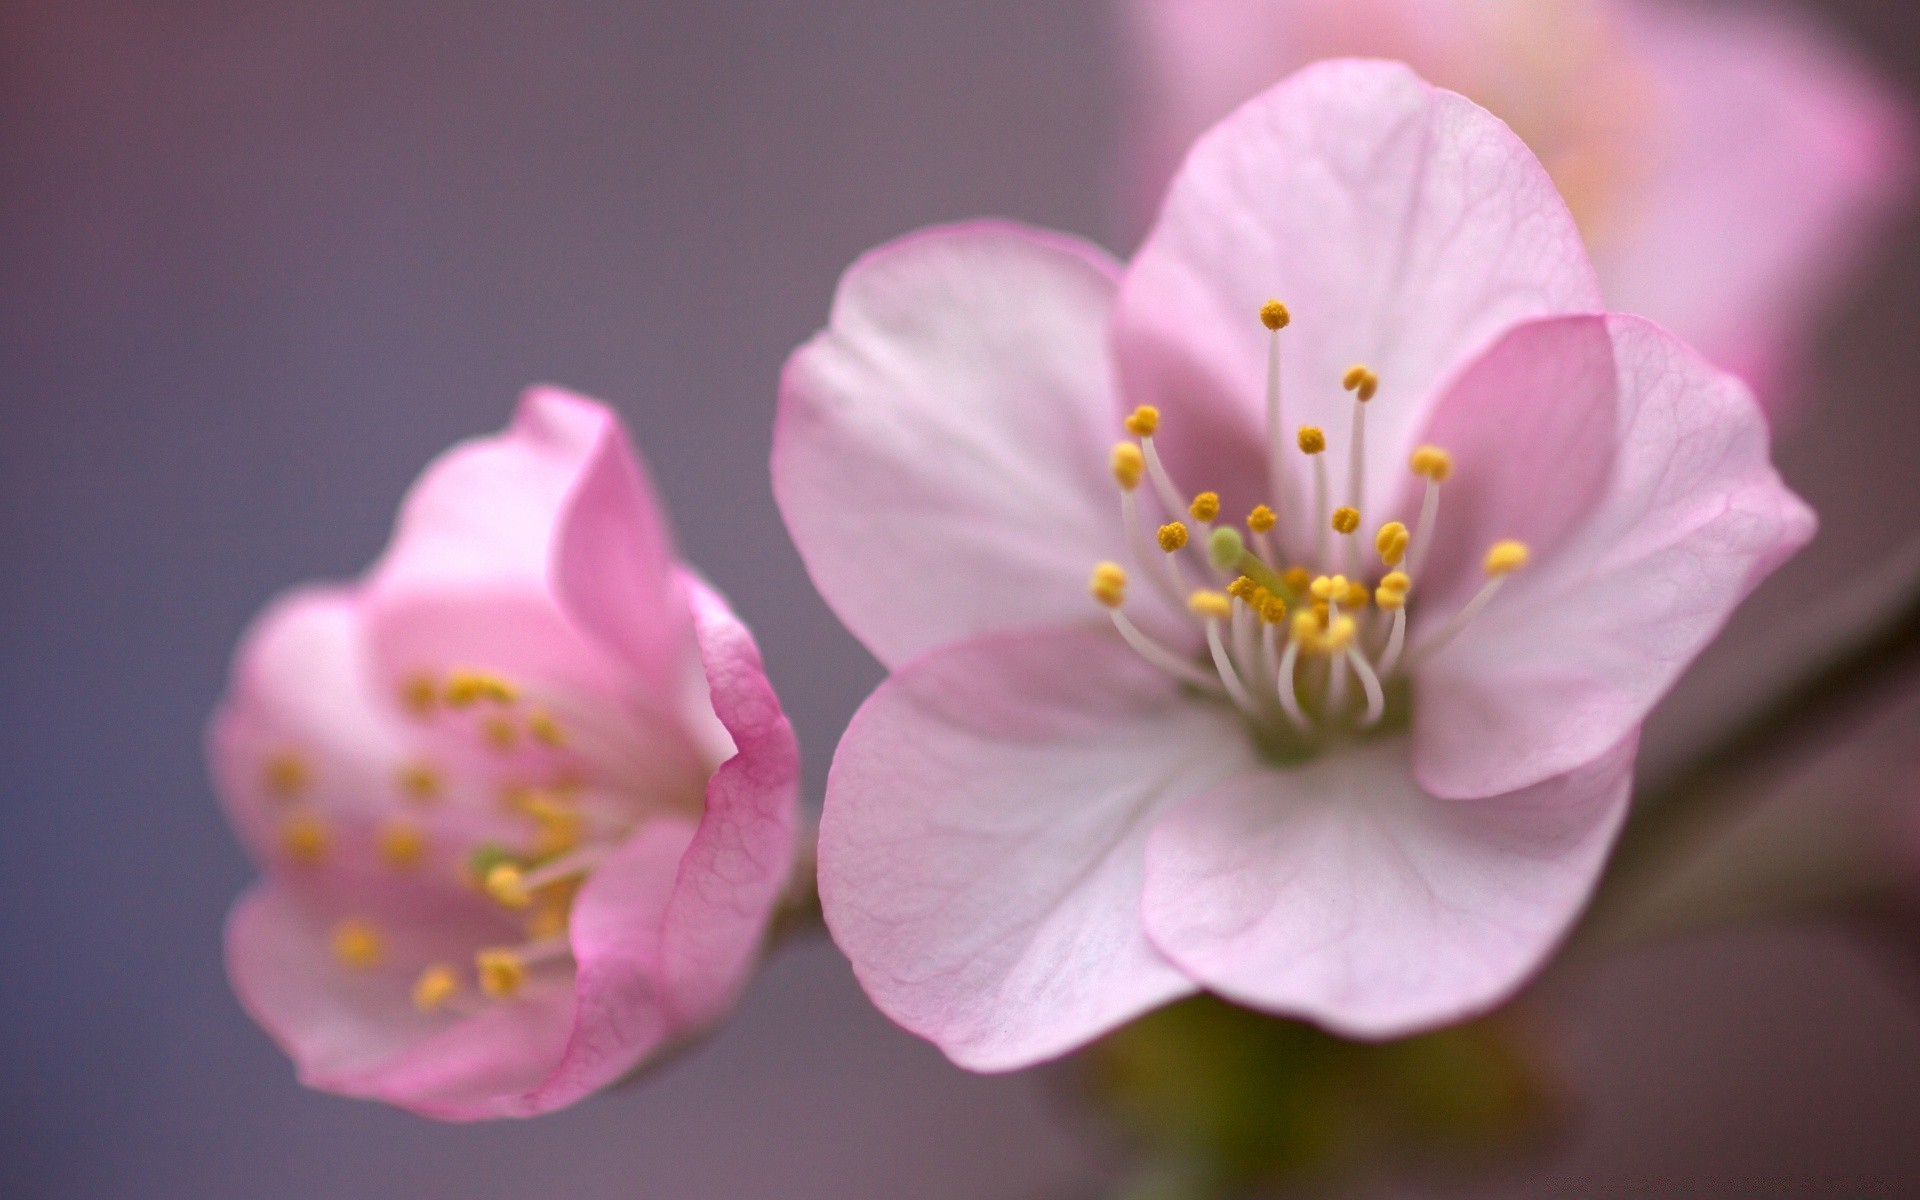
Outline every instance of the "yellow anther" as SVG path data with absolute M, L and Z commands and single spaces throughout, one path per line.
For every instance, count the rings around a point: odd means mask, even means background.
M 1277 517 L 1273 510 L 1263 504 L 1257 506 L 1251 511 L 1246 519 L 1247 528 L 1256 533 L 1264 533 L 1273 529 L 1277 522 Z
M 1384 524 L 1378 531 L 1375 542 L 1376 549 L 1384 564 L 1390 567 L 1397 566 L 1402 560 L 1410 542 L 1410 534 L 1405 525 L 1397 520 Z
M 1375 590 L 1375 602 L 1382 610 L 1391 612 L 1405 606 L 1407 595 L 1405 591 L 1393 590 L 1383 585 Z
M 491 948 L 478 951 L 475 958 L 477 976 L 480 988 L 486 995 L 498 998 L 509 998 L 517 993 L 525 982 L 526 966 L 511 949 Z
M 1341 615 L 1328 629 L 1324 636 L 1324 648 L 1333 653 L 1340 653 L 1350 646 L 1357 635 L 1357 624 L 1353 618 Z
M 1263 586 L 1255 585 L 1243 598 L 1250 608 L 1258 612 L 1264 604 L 1266 600 L 1272 597 L 1273 593 Z
M 1348 580 L 1343 576 L 1321 576 L 1311 581 L 1310 593 L 1316 600 L 1327 601 L 1337 598 L 1344 598 L 1348 588 Z
M 1111 470 L 1116 483 L 1124 490 L 1133 491 L 1140 483 L 1144 470 L 1144 456 L 1138 444 L 1130 442 L 1121 442 L 1114 446 L 1111 456 Z
M 501 753 L 511 752 L 517 746 L 519 738 L 519 730 L 511 718 L 503 714 L 489 714 L 481 724 L 481 734 L 491 749 Z
M 560 749 L 566 745 L 566 737 L 564 729 L 553 715 L 545 709 L 536 709 L 528 714 L 527 721 L 528 732 L 537 743 L 552 749 Z
M 1186 546 L 1189 540 L 1189 531 L 1183 522 L 1175 521 L 1158 527 L 1157 540 L 1161 549 L 1169 554 L 1175 552 Z
M 438 1011 L 459 992 L 460 986 L 458 975 L 450 964 L 436 963 L 424 969 L 417 978 L 412 991 L 412 1002 L 417 1011 L 423 1014 L 431 1014 Z
M 1318 623 L 1319 628 L 1324 629 L 1329 621 L 1331 611 L 1331 607 L 1328 601 L 1316 599 L 1312 604 L 1311 610 Z
M 541 858 L 547 858 L 575 848 L 581 841 L 583 820 L 579 813 L 550 807 L 548 811 L 531 813 L 538 826 L 538 830 L 533 847 L 534 856 Z
M 1378 382 L 1377 376 L 1365 366 L 1356 364 L 1348 369 L 1342 380 L 1342 385 L 1345 390 L 1355 392 L 1357 399 L 1363 402 L 1370 401 L 1376 393 Z
M 1525 565 L 1531 553 L 1525 543 L 1515 540 L 1503 540 L 1496 543 L 1487 551 L 1483 566 L 1488 576 L 1503 576 Z
M 1140 405 L 1124 421 L 1125 428 L 1135 436 L 1143 438 L 1153 436 L 1157 430 L 1160 414 L 1158 409 L 1149 405 Z
M 1218 516 L 1220 509 L 1219 495 L 1213 492 L 1204 492 L 1195 496 L 1190 505 L 1190 513 L 1198 520 L 1209 523 Z
M 1259 313 L 1262 324 L 1271 331 L 1277 331 L 1287 326 L 1290 322 L 1290 314 L 1285 304 L 1277 299 L 1269 299 L 1262 305 Z
M 262 782 L 268 793 L 278 799 L 289 800 L 297 798 L 306 792 L 312 782 L 312 771 L 306 760 L 295 751 L 283 751 L 268 758 L 262 768 Z
M 406 871 L 417 867 L 424 857 L 427 847 L 426 836 L 418 827 L 407 822 L 398 821 L 385 824 L 378 836 L 378 848 L 381 856 L 392 869 Z
M 1193 591 L 1188 600 L 1188 606 L 1191 612 L 1206 619 L 1225 619 L 1231 615 L 1231 603 L 1226 593 L 1205 589 Z
M 1278 625 L 1286 618 L 1288 610 L 1285 601 L 1278 596 L 1269 593 L 1260 605 L 1259 614 L 1262 620 L 1267 624 Z
M 409 676 L 401 683 L 399 689 L 399 699 L 402 707 L 414 716 L 423 718 L 431 714 L 438 700 L 439 688 L 434 678 L 430 674 L 420 673 Z
M 1436 446 L 1424 445 L 1416 449 L 1411 456 L 1410 465 L 1413 473 L 1427 478 L 1436 483 L 1444 482 L 1450 475 L 1453 465 L 1451 455 L 1446 451 Z
M 384 938 L 379 929 L 369 921 L 359 918 L 348 918 L 337 923 L 330 933 L 330 946 L 335 959 L 342 965 L 354 970 L 367 971 L 379 967 L 385 958 Z
M 1243 575 L 1237 577 L 1228 584 L 1226 590 L 1229 595 L 1237 598 L 1248 599 L 1257 587 L 1253 580 Z
M 1363 608 L 1368 604 L 1371 592 L 1364 584 L 1358 581 L 1349 581 L 1345 595 L 1340 602 L 1343 609 L 1354 610 Z
M 478 671 L 459 671 L 449 675 L 443 694 L 447 704 L 456 708 L 468 707 L 481 700 L 508 705 L 518 699 L 519 692 L 511 683 L 498 676 Z
M 524 885 L 524 875 L 519 867 L 511 863 L 498 863 L 489 868 L 484 879 L 485 891 L 496 901 L 507 908 L 526 908 L 532 904 L 532 896 Z
M 1331 523 L 1335 532 L 1344 535 L 1351 534 L 1357 530 L 1360 522 L 1360 514 L 1358 510 L 1348 506 L 1341 506 L 1333 511 Z
M 330 848 L 331 838 L 327 827 L 315 815 L 302 813 L 292 816 L 281 826 L 280 839 L 282 849 L 289 859 L 300 865 L 316 865 L 324 860 Z
M 1306 591 L 1309 587 L 1313 577 L 1311 572 L 1303 566 L 1295 566 L 1287 569 L 1282 576 L 1283 582 L 1288 589 L 1297 595 Z
M 1108 561 L 1097 564 L 1092 573 L 1089 588 L 1096 601 L 1109 608 L 1119 608 L 1124 602 L 1127 579 L 1126 572 L 1119 564 Z
M 1314 426 L 1302 426 L 1298 432 L 1297 439 L 1299 450 L 1308 455 L 1316 455 L 1326 450 L 1326 440 L 1323 430 Z
M 443 787 L 441 777 L 436 769 L 427 763 L 414 762 L 402 765 L 396 772 L 396 782 L 407 799 L 418 804 L 429 804 L 440 799 Z
M 1411 589 L 1411 579 L 1406 573 L 1399 571 L 1392 571 L 1383 577 L 1380 583 L 1382 589 L 1404 595 Z
M 1302 652 L 1311 653 L 1318 648 L 1321 636 L 1320 622 L 1313 612 L 1301 612 L 1295 614 L 1292 622 L 1291 639 L 1300 646 Z

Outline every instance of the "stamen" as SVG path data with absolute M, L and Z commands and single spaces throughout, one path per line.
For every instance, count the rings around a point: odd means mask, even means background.
M 1116 482 L 1124 492 L 1131 493 L 1139 484 L 1145 468 L 1144 457 L 1138 445 L 1131 442 L 1120 442 L 1115 445 L 1112 451 L 1110 465 L 1112 474 Z
M 1149 664 L 1178 680 L 1217 693 L 1219 682 L 1184 658 L 1163 647 L 1136 626 L 1121 608 L 1109 608 L 1109 615 L 1116 629 L 1127 643 Z
M 449 706 L 456 708 L 469 707 L 481 700 L 503 705 L 515 702 L 518 698 L 518 690 L 508 681 L 496 675 L 475 671 L 458 671 L 449 675 L 444 692 L 444 699 Z
M 288 858 L 298 865 L 314 866 L 325 860 L 332 840 L 326 825 L 316 816 L 306 813 L 290 816 L 283 824 L 280 831 L 281 847 Z
M 416 1010 L 423 1014 L 432 1014 L 441 1010 L 457 995 L 460 989 L 459 979 L 454 967 L 445 963 L 436 963 L 425 968 L 417 978 L 412 991 L 412 1001 Z
M 1435 446 L 1425 445 L 1416 449 L 1411 457 L 1410 464 L 1413 471 L 1427 479 L 1421 511 L 1411 545 L 1411 556 L 1407 569 L 1409 574 L 1418 575 L 1430 549 L 1437 521 L 1441 485 L 1452 472 L 1452 460 L 1448 452 Z
M 1138 505 L 1133 490 L 1123 490 L 1121 495 L 1124 532 L 1129 546 L 1139 561 L 1148 566 L 1147 575 L 1169 603 L 1177 607 L 1183 602 L 1185 590 L 1174 576 L 1170 564 L 1163 555 L 1155 555 L 1141 522 Z
M 1162 551 L 1171 554 L 1185 547 L 1189 540 L 1189 531 L 1183 522 L 1174 521 L 1158 527 L 1157 542 Z
M 1366 709 L 1362 717 L 1362 728 L 1370 728 L 1379 722 L 1384 714 L 1384 693 L 1380 678 L 1357 645 L 1350 645 L 1345 654 L 1361 682 L 1366 701 Z
M 502 862 L 491 867 L 484 876 L 484 887 L 489 896 L 504 907 L 516 909 L 530 907 L 532 903 L 531 889 L 527 884 L 523 870 L 518 865 L 508 862 Z
M 1502 540 L 1488 550 L 1483 566 L 1488 579 L 1476 595 L 1458 612 L 1414 651 L 1412 659 L 1417 664 L 1445 646 L 1490 603 L 1510 574 L 1525 564 L 1529 557 L 1528 547 L 1520 541 Z
M 312 770 L 306 759 L 296 752 L 289 750 L 272 755 L 262 766 L 262 783 L 269 794 L 281 800 L 291 800 L 299 798 L 306 793 L 312 782 Z
M 1181 499 L 1181 492 L 1174 483 L 1158 454 L 1152 437 L 1142 437 L 1140 443 L 1145 460 L 1147 471 L 1155 492 L 1169 514 L 1179 513 L 1185 507 Z
M 1259 708 L 1240 680 L 1222 639 L 1221 622 L 1232 614 L 1232 603 L 1227 595 L 1217 591 L 1197 590 L 1189 597 L 1189 610 L 1204 619 L 1209 648 L 1217 673 L 1230 698 L 1249 716 L 1258 716 Z
M 424 673 L 416 673 L 405 679 L 398 688 L 401 706 L 416 718 L 424 719 L 431 714 L 438 700 L 439 687 L 432 675 Z
M 1266 410 L 1269 451 L 1270 488 L 1284 510 L 1294 513 L 1296 496 L 1283 438 L 1284 422 L 1283 417 L 1280 331 L 1290 323 L 1290 315 L 1285 305 L 1276 299 L 1269 299 L 1260 309 L 1260 320 L 1269 332 L 1266 378 Z
M 1410 540 L 1410 534 L 1405 525 L 1398 521 L 1390 521 L 1380 527 L 1375 540 L 1375 547 L 1384 565 L 1390 568 L 1398 566 L 1403 559 Z
M 1303 426 L 1298 433 L 1299 449 L 1313 460 L 1313 520 L 1315 561 L 1324 563 L 1327 557 L 1328 503 L 1328 483 L 1323 454 L 1326 448 L 1326 440 L 1323 431 L 1314 426 Z
M 536 709 L 529 713 L 527 720 L 528 732 L 535 741 L 550 749 L 560 749 L 565 747 L 567 741 L 564 729 L 553 715 L 545 709 Z
M 1246 519 L 1247 526 L 1253 537 L 1255 546 L 1261 558 L 1268 561 L 1273 561 L 1275 557 L 1270 532 L 1277 523 L 1277 515 L 1266 504 L 1255 506 Z
M 516 947 L 487 947 L 477 952 L 474 958 L 481 991 L 496 998 L 512 998 L 524 985 L 528 968 L 566 957 L 572 952 L 570 944 L 566 938 L 549 938 Z
M 1220 510 L 1219 496 L 1213 492 L 1202 492 L 1195 496 L 1189 506 L 1189 512 L 1196 520 L 1204 525 L 1211 522 L 1217 517 Z
M 1311 723 L 1299 703 L 1296 684 L 1296 674 L 1299 656 L 1318 635 L 1317 620 L 1311 613 L 1298 613 L 1294 618 L 1290 638 L 1275 672 L 1277 697 L 1283 712 L 1294 726 L 1303 733 L 1311 732 Z
M 1342 381 L 1343 388 L 1354 393 L 1355 401 L 1353 411 L 1351 440 L 1349 448 L 1348 507 L 1357 511 L 1365 506 L 1365 416 L 1368 404 L 1375 394 L 1378 384 L 1377 376 L 1364 365 L 1355 365 L 1346 372 Z
M 439 799 L 443 790 L 440 774 L 431 765 L 421 762 L 413 762 L 402 765 L 396 772 L 396 782 L 407 799 L 419 805 L 427 805 Z
M 390 822 L 381 829 L 378 839 L 378 848 L 382 857 L 393 870 L 405 872 L 416 868 L 424 858 L 427 846 L 426 837 L 418 827 L 406 822 Z
M 1110 609 L 1119 608 L 1124 602 L 1127 578 L 1125 570 L 1118 564 L 1108 561 L 1103 561 L 1095 566 L 1089 584 L 1090 591 L 1097 602 Z
M 1150 405 L 1140 405 L 1122 422 L 1129 433 L 1141 438 L 1151 437 L 1156 433 L 1160 418 L 1159 409 Z
M 360 918 L 348 918 L 337 923 L 330 933 L 330 946 L 335 959 L 342 965 L 355 971 L 368 971 L 378 968 L 385 959 L 385 942 L 381 931 L 370 921 Z
M 499 754 L 511 753 L 518 745 L 519 731 L 511 719 L 503 714 L 491 714 L 481 723 L 481 733 L 490 748 Z

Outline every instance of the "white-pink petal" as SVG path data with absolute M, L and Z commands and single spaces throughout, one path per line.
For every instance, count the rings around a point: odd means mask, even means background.
M 1339 383 L 1349 365 L 1365 362 L 1381 379 L 1368 419 L 1369 478 L 1364 512 L 1379 512 L 1398 486 L 1411 440 L 1448 376 L 1512 323 L 1536 316 L 1599 310 L 1598 287 L 1571 217 L 1539 161 L 1503 123 L 1463 98 L 1430 86 L 1401 64 L 1339 59 L 1309 67 L 1241 107 L 1199 139 L 1174 180 L 1158 220 L 1124 277 L 1115 315 L 1115 350 L 1128 400 L 1165 407 L 1164 442 L 1180 469 L 1223 468 L 1217 453 L 1195 453 L 1182 440 L 1208 428 L 1237 431 L 1239 443 L 1257 454 L 1265 442 L 1264 387 L 1268 333 L 1256 318 L 1263 300 L 1277 296 L 1289 306 L 1294 321 L 1282 334 L 1286 425 L 1319 424 L 1342 447 L 1353 404 Z M 1345 457 L 1335 453 L 1330 464 L 1336 495 L 1345 496 Z
M 1422 786 L 1445 796 L 1484 796 L 1513 791 L 1586 764 L 1628 735 L 1756 584 L 1813 535 L 1815 516 L 1782 482 L 1770 462 L 1767 424 L 1746 387 L 1658 328 L 1636 317 L 1607 317 L 1617 373 L 1614 456 L 1604 493 L 1581 525 L 1552 554 L 1512 575 L 1504 590 L 1460 636 L 1416 670 L 1415 763 Z M 1472 422 L 1449 397 L 1436 417 L 1437 430 Z M 1463 391 L 1457 403 L 1470 406 L 1475 397 Z
M 820 838 L 820 892 L 828 925 L 868 994 L 894 1021 L 936 1043 L 959 1065 L 982 1071 L 1012 1070 L 1057 1056 L 1167 1000 L 1191 992 L 1194 986 L 1147 943 L 1140 919 L 1144 841 L 1156 813 L 1247 765 L 1251 747 L 1231 709 L 1194 704 L 1113 638 L 1062 630 L 977 639 L 940 650 L 897 671 L 860 710 L 840 744 L 829 780 Z
M 1296 769 L 1250 771 L 1195 797 L 1161 819 L 1148 844 L 1145 913 L 1153 943 L 1203 985 L 1245 1005 L 1310 1020 L 1350 1037 L 1382 1038 L 1406 1035 L 1482 1012 L 1508 997 L 1546 959 L 1591 890 L 1627 805 L 1635 740 L 1631 738 L 1575 772 L 1509 795 L 1470 801 L 1439 800 L 1415 786 L 1403 738 L 1347 749 Z
M 1120 428 L 1105 336 L 1117 268 L 1100 250 L 1072 239 L 1002 223 L 982 223 L 925 230 L 881 247 L 858 260 L 841 279 L 827 328 L 795 353 L 783 373 L 772 463 L 775 497 L 815 584 L 846 626 L 884 663 L 895 666 L 936 645 L 977 633 L 1087 618 L 1086 573 L 1095 560 L 1125 558 L 1116 490 L 1108 474 L 1108 454 Z

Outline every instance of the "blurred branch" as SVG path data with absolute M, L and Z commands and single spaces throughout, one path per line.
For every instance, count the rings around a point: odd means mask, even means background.
M 1920 541 L 1899 550 L 1867 585 L 1848 589 L 1844 610 L 1824 614 L 1811 628 L 1845 630 L 1837 640 L 1824 647 L 1824 658 L 1763 700 L 1725 734 L 1664 779 L 1640 792 L 1581 934 L 1582 940 L 1611 940 L 1623 910 L 1669 867 L 1697 849 L 1699 839 L 1778 785 L 1796 767 L 1860 723 L 1920 667 Z

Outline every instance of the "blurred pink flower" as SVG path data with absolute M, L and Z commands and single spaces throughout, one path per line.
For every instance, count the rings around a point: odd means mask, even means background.
M 243 1004 L 293 1058 L 308 1085 L 455 1120 L 531 1115 L 575 1102 L 721 1017 L 747 979 L 794 856 L 797 748 L 750 635 L 720 597 L 678 563 L 644 470 L 611 413 L 590 400 L 539 388 L 526 394 L 508 431 L 455 447 L 427 469 L 404 504 L 392 544 L 360 584 L 299 589 L 271 605 L 246 636 L 208 738 L 213 773 L 232 820 L 267 878 L 237 904 L 226 931 L 229 972 Z
M 1907 194 L 1912 170 L 1907 108 L 1850 53 L 1815 24 L 1772 6 L 1691 4 L 1680 0 L 1124 0 L 1137 79 L 1125 183 L 1133 222 L 1140 227 L 1193 137 L 1255 93 L 1313 59 L 1357 55 L 1401 58 L 1439 85 L 1460 91 L 1508 121 L 1545 162 L 1584 231 L 1610 307 L 1658 321 L 1722 366 L 1744 376 L 1774 411 L 1790 391 L 1812 323 L 1853 269 L 1882 217 Z
M 1640 720 L 1746 593 L 1811 533 L 1814 519 L 1769 466 L 1767 426 L 1746 388 L 1643 319 L 1606 315 L 1575 225 L 1537 161 L 1501 122 L 1396 64 L 1343 61 L 1314 66 L 1267 93 L 1200 139 L 1137 258 L 1125 269 L 1085 243 L 1000 223 L 930 229 L 871 252 L 843 277 L 828 326 L 788 362 L 773 460 L 776 498 L 815 582 L 841 619 L 893 673 L 853 720 L 833 761 L 821 834 L 819 887 L 830 928 L 879 1007 L 968 1068 L 1010 1070 L 1063 1052 L 1156 1005 L 1200 988 L 1361 1037 L 1409 1033 L 1498 1003 L 1540 963 L 1588 894 L 1625 808 Z

